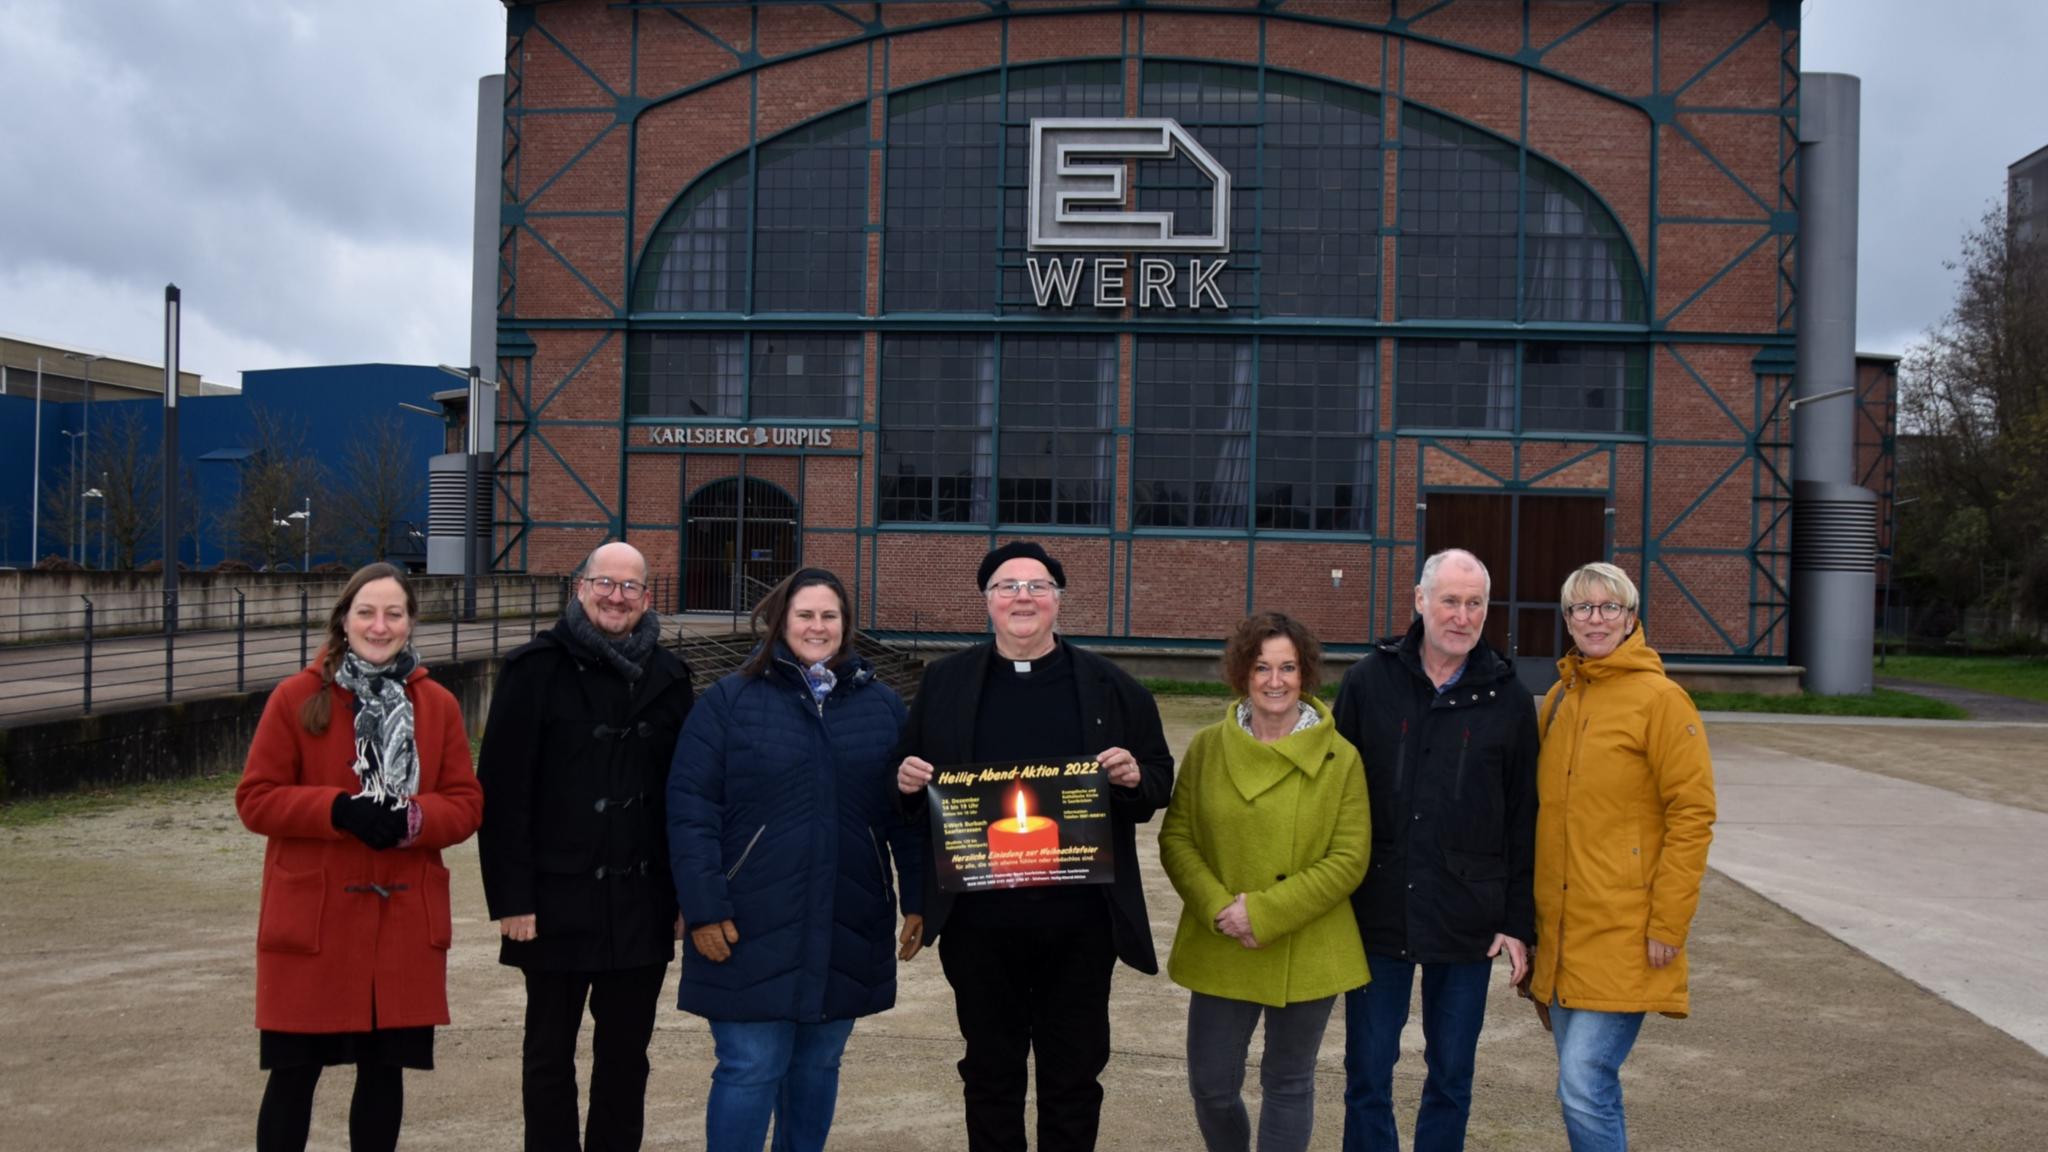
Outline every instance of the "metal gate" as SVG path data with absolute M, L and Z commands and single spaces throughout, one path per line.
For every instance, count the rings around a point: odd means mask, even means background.
M 708 483 L 687 498 L 684 513 L 683 611 L 748 613 L 765 593 L 799 566 L 798 505 L 792 497 L 777 486 L 760 479 L 732 477 Z

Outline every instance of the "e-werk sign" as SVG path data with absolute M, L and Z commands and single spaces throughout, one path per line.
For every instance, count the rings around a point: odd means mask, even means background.
M 662 446 L 742 448 L 795 448 L 815 450 L 832 450 L 834 446 L 834 428 L 801 426 L 685 425 L 658 425 L 648 429 L 648 444 Z
M 1027 256 L 1026 265 L 1037 307 L 1073 308 L 1078 298 L 1097 308 L 1179 309 L 1230 308 L 1215 282 L 1229 260 L 1189 255 L 1183 260 L 1145 253 L 1227 253 L 1231 176 L 1175 119 L 1043 118 L 1031 121 L 1027 248 L 1032 252 L 1115 251 L 1137 253 L 1135 261 L 1125 256 Z M 1211 185 L 1213 210 L 1207 232 L 1177 233 L 1173 212 L 1130 210 L 1126 174 L 1130 161 L 1171 159 L 1183 155 Z

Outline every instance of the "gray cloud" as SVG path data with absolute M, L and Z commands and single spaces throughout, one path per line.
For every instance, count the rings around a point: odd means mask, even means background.
M 2044 47 L 2048 47 L 2048 7 L 2037 0 L 1980 0 L 1932 5 L 1904 0 L 1809 0 L 1804 6 L 1801 38 L 1805 70 L 1855 73 L 1862 80 L 1862 126 L 1858 320 L 1859 344 L 1864 350 L 1895 353 L 1942 317 L 1953 302 L 1954 278 L 1942 266 L 1959 252 L 1961 236 L 1993 201 L 2004 201 L 2006 166 L 2048 143 L 2048 120 L 2040 116 L 2039 79 Z
M 161 286 L 179 282 L 187 300 L 186 366 L 227 381 L 242 369 L 312 362 L 465 359 L 476 77 L 502 68 L 503 9 L 477 0 L 348 3 L 169 0 L 124 4 L 0 1 L 0 106 L 12 110 L 0 123 L 0 328 L 145 357 L 157 355 Z

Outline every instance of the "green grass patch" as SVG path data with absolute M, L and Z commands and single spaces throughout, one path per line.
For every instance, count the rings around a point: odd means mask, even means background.
M 1726 711 L 1730 712 L 1955 720 L 1968 718 L 1964 710 L 1948 703 L 1900 691 L 1878 688 L 1871 695 L 1829 696 L 1812 695 L 1770 696 L 1752 693 L 1692 692 L 1696 706 L 1702 711 Z
M 1156 696 L 1186 696 L 1228 698 L 1237 695 L 1232 689 L 1217 681 L 1192 681 L 1157 678 L 1145 678 L 1140 681 L 1145 688 Z
M 179 802 L 216 796 L 223 800 L 231 798 L 240 774 L 223 773 L 210 776 L 193 777 L 92 789 L 47 796 L 32 797 L 0 805 L 0 829 L 26 827 L 64 818 L 95 815 L 139 804 Z
M 1155 696 L 1205 697 L 1221 699 L 1233 698 L 1239 693 L 1218 681 L 1193 681 L 1157 678 L 1144 678 L 1139 682 Z M 1334 700 L 1338 684 L 1324 684 L 1315 695 L 1327 702 Z
M 1876 670 L 1879 675 L 1926 682 L 1993 694 L 2044 702 L 2048 702 L 2048 657 L 1975 656 L 1946 656 L 1893 654 L 1886 657 L 1884 667 Z

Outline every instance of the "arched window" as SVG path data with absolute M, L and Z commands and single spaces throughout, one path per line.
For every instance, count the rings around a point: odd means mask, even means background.
M 658 225 L 641 263 L 633 300 L 634 311 L 689 313 L 740 312 L 746 310 L 749 157 L 741 154 L 701 177 L 673 206 Z
M 1397 312 L 1400 319 L 1446 319 L 1641 324 L 1646 316 L 1642 278 L 1628 240 L 1611 213 L 1583 183 L 1559 167 L 1485 131 L 1411 104 L 1402 108 Z
M 889 100 L 883 286 L 885 312 L 991 312 L 996 310 L 999 266 L 1004 305 L 1027 303 L 1032 297 L 1022 266 L 1029 153 L 1028 125 L 1032 118 L 1121 116 L 1122 110 L 1121 68 L 1115 61 L 1087 61 L 1023 67 L 959 78 L 893 95 Z
M 867 174 L 867 141 L 864 105 L 810 122 L 714 168 L 684 192 L 657 226 L 638 268 L 632 302 L 635 313 L 861 312 L 863 303 Z M 751 254 L 753 281 L 747 279 Z

